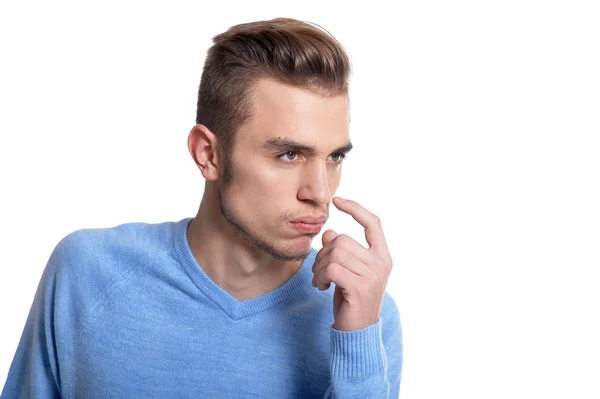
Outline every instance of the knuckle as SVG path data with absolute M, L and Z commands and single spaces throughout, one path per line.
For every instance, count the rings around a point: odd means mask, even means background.
M 351 239 L 352 238 L 348 235 L 344 233 L 343 233 L 338 236 L 338 240 L 343 244 L 347 244 Z
M 335 263 L 344 263 L 346 256 L 345 251 L 344 249 L 340 247 L 336 247 L 331 251 L 331 255 L 330 260 Z
M 381 218 L 379 216 L 375 215 L 373 215 L 373 220 L 375 225 L 381 226 Z
M 334 281 L 336 278 L 338 274 L 338 271 L 340 266 L 336 263 L 333 263 L 329 265 L 327 273 L 327 276 L 329 280 Z

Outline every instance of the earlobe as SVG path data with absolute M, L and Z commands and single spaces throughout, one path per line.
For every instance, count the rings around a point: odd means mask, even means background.
M 217 180 L 219 177 L 219 166 L 217 148 L 217 140 L 215 136 L 206 126 L 197 123 L 191 130 L 188 137 L 188 149 L 194 161 L 199 168 L 203 176 L 207 180 Z

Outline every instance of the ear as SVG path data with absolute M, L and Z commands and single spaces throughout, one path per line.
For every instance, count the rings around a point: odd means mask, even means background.
M 199 168 L 204 178 L 210 181 L 218 180 L 219 176 L 220 155 L 218 149 L 218 141 L 213 132 L 208 129 L 205 125 L 197 124 L 191 130 L 188 137 L 188 148 L 192 157 Z

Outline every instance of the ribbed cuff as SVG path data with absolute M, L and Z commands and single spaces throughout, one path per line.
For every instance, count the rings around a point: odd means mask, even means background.
M 386 365 L 385 353 L 381 338 L 381 320 L 363 329 L 355 331 L 342 331 L 331 328 L 331 354 L 330 365 L 332 377 L 359 377 L 366 376 L 385 369 Z

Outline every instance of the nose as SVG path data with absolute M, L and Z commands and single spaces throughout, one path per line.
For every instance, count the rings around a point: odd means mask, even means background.
M 302 176 L 300 186 L 298 193 L 298 199 L 306 201 L 310 201 L 317 205 L 326 205 L 331 199 L 331 194 L 328 182 L 327 166 L 325 162 L 320 162 L 317 160 L 313 160 L 313 162 L 306 164 L 306 169 Z

